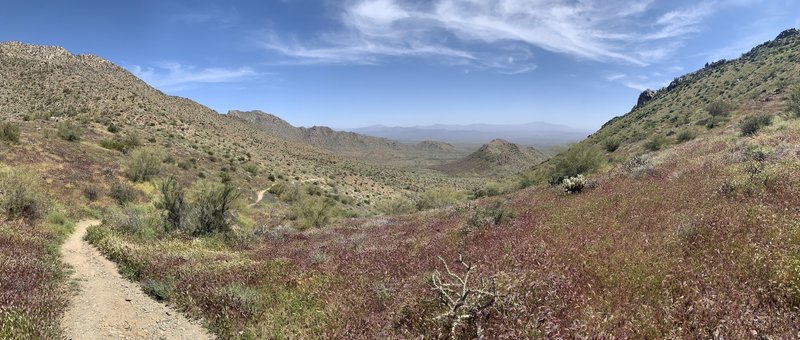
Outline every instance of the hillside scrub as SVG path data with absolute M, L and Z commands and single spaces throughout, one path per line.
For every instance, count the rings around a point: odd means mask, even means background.
M 398 215 L 410 213 L 416 211 L 416 207 L 413 201 L 405 198 L 396 198 L 394 199 L 386 200 L 379 203 L 377 209 L 382 213 L 386 215 Z
M 20 135 L 19 126 L 11 122 L 4 122 L 0 124 L 0 141 L 11 143 L 18 143 Z
M 62 139 L 66 141 L 73 142 L 80 141 L 82 134 L 82 128 L 79 126 L 71 122 L 62 122 L 57 125 L 57 135 Z
M 743 120 L 740 124 L 740 131 L 743 136 L 751 136 L 757 133 L 761 129 L 772 124 L 773 119 L 772 115 L 766 114 L 759 114 L 757 115 L 748 117 Z
M 190 220 L 192 224 L 192 232 L 196 235 L 203 235 L 228 232 L 234 220 L 234 204 L 239 196 L 239 192 L 229 183 L 224 184 L 205 180 L 201 180 L 194 184 L 189 194 L 189 201 L 191 205 L 191 211 Z
M 796 117 L 800 117 L 800 84 L 791 89 L 789 96 L 787 105 L 789 111 L 792 115 Z
M 182 230 L 185 226 L 188 209 L 185 200 L 185 190 L 181 185 L 174 177 L 171 176 L 159 183 L 158 187 L 160 195 L 160 201 L 156 202 L 156 207 L 165 211 L 166 215 L 164 220 L 167 231 L 174 230 Z
M 129 184 L 121 181 L 116 181 L 112 182 L 109 192 L 109 196 L 114 199 L 116 203 L 122 206 L 136 199 L 138 192 L 136 188 Z
M 147 181 L 158 175 L 161 172 L 163 160 L 165 156 L 164 153 L 158 150 L 150 148 L 143 148 L 141 149 L 136 149 L 126 163 L 125 175 L 131 180 L 135 182 L 142 182 Z
M 429 190 L 422 193 L 416 200 L 416 205 L 418 210 L 424 210 L 444 208 L 453 205 L 466 199 L 467 198 L 465 193 L 451 188 L 442 188 L 440 189 Z
M 706 106 L 706 111 L 710 116 L 715 117 L 728 117 L 733 109 L 733 106 L 729 103 L 721 100 L 718 100 L 711 103 Z
M 599 168 L 603 162 L 603 156 L 601 151 L 594 145 L 580 144 L 576 144 L 566 151 L 560 154 L 557 158 L 549 180 L 550 184 L 560 184 L 564 179 L 578 176 L 578 175 L 591 173 Z
M 306 228 L 317 227 L 321 227 L 331 223 L 337 215 L 335 203 L 334 199 L 320 197 L 306 196 L 299 200 L 294 204 L 293 208 L 301 223 L 302 227 Z
M 35 219 L 42 216 L 47 209 L 48 205 L 40 186 L 39 180 L 30 172 L 25 171 L 18 169 L 0 171 L 0 211 L 5 215 L 12 218 L 22 218 Z
M 682 143 L 695 139 L 697 135 L 696 132 L 690 129 L 685 129 L 678 133 L 677 137 L 676 138 L 677 143 Z

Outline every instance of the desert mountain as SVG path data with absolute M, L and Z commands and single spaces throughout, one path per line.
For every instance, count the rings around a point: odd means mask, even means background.
M 437 169 L 450 174 L 463 174 L 467 173 L 487 175 L 492 174 L 515 173 L 526 169 L 532 167 L 548 158 L 546 154 L 534 148 L 520 145 L 501 139 L 496 139 L 484 145 L 478 150 L 460 160 L 437 167 Z
M 418 142 L 428 140 L 436 140 L 458 145 L 481 145 L 488 140 L 500 138 L 514 143 L 546 148 L 580 141 L 592 132 L 562 125 L 539 122 L 520 125 L 498 125 L 486 124 L 452 125 L 440 124 L 425 126 L 401 127 L 393 127 L 378 125 L 352 129 L 351 131 L 368 135 L 382 137 L 405 142 Z

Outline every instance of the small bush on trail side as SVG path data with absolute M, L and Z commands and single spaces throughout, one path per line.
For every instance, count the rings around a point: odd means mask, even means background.
M 0 171 L 0 212 L 7 216 L 14 218 L 22 218 L 35 219 L 41 217 L 48 207 L 46 200 L 40 188 L 38 179 L 30 173 L 16 169 L 10 170 Z
M 10 122 L 4 122 L 0 124 L 0 141 L 12 143 L 18 143 L 20 134 L 19 128 L 17 125 Z
M 750 136 L 754 135 L 761 129 L 772 124 L 772 116 L 768 114 L 758 114 L 760 115 L 751 116 L 746 118 L 741 122 L 740 127 L 741 134 L 744 136 Z
M 122 206 L 129 202 L 133 201 L 137 195 L 137 190 L 132 186 L 126 183 L 118 181 L 114 181 L 111 185 L 109 196 L 113 198 L 118 204 Z

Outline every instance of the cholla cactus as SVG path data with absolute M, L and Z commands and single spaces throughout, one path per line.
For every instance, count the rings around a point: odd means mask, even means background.
M 562 185 L 567 193 L 578 193 L 582 191 L 585 187 L 587 183 L 586 178 L 580 173 L 578 176 L 567 178 L 563 180 Z

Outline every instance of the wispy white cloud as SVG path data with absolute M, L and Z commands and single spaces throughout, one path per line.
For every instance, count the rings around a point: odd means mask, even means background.
M 199 68 L 174 62 L 159 63 L 156 67 L 144 67 L 137 65 L 133 65 L 129 67 L 130 71 L 135 75 L 154 87 L 169 91 L 176 91 L 185 89 L 199 84 L 218 83 L 232 83 L 244 81 L 244 80 L 262 75 L 249 67 L 229 68 Z
M 536 68 L 533 53 L 517 53 L 535 47 L 581 59 L 638 65 L 642 66 L 667 59 L 682 46 L 681 39 L 702 29 L 702 21 L 720 8 L 756 0 L 701 0 L 692 5 L 665 9 L 654 6 L 654 0 L 435 0 L 424 2 L 405 0 L 351 0 L 341 5 L 339 17 L 343 28 L 339 32 L 321 35 L 320 39 L 301 41 L 266 32 L 258 41 L 260 46 L 288 57 L 292 63 L 359 64 L 378 64 L 388 57 L 423 56 L 444 58 L 452 62 L 509 73 L 527 72 Z

